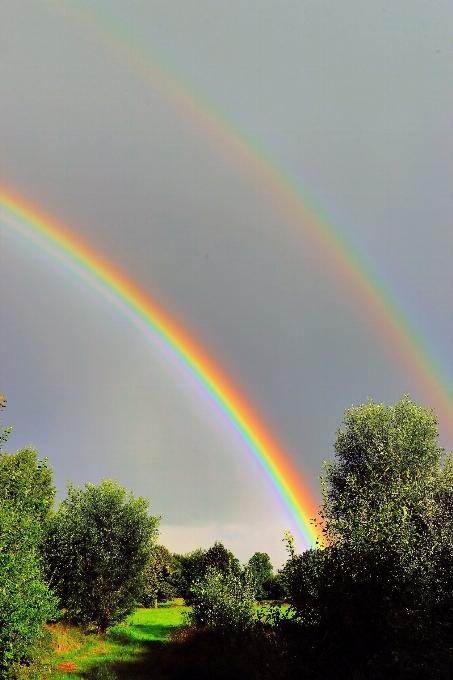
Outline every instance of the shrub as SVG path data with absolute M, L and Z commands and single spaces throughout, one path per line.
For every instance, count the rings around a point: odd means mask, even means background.
M 33 517 L 9 505 L 3 504 L 0 509 L 0 676 L 6 678 L 8 670 L 15 663 L 24 659 L 42 633 L 42 625 L 57 613 L 56 607 L 57 601 L 51 594 L 43 579 L 42 568 L 38 548 L 39 530 Z
M 34 646 L 43 634 L 43 625 L 47 619 L 56 615 L 56 600 L 49 591 L 44 579 L 39 549 L 42 533 L 41 524 L 48 516 L 53 504 L 54 492 L 51 469 L 47 467 L 46 461 L 39 463 L 35 449 L 24 449 L 15 454 L 0 453 L 0 677 L 11 677 L 20 673 L 19 663 L 32 654 Z M 10 429 L 0 434 L 0 448 L 7 440 Z M 0 395 L 0 408 L 4 407 L 4 397 Z
M 227 630 L 243 630 L 251 627 L 255 619 L 255 581 L 250 571 L 246 569 L 242 575 L 237 575 L 230 571 L 224 571 L 214 568 L 209 568 L 205 576 L 194 583 L 191 589 L 193 596 L 193 610 L 188 615 L 188 622 L 199 628 L 211 627 Z

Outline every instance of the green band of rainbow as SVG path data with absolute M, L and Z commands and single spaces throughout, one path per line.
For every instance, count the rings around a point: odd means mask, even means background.
M 264 471 L 295 522 L 307 547 L 314 546 L 319 536 L 319 530 L 309 522 L 318 515 L 318 507 L 311 491 L 285 453 L 243 396 L 205 350 L 164 310 L 155 303 L 144 291 L 61 224 L 46 216 L 4 187 L 0 188 L 0 210 L 2 227 L 21 235 L 29 242 L 35 242 L 81 277 L 105 297 L 125 305 L 132 316 L 166 346 L 203 389 L 208 398 L 214 401 Z

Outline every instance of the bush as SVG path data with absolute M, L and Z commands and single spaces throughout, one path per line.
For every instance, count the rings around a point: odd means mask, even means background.
M 55 491 L 52 482 L 52 472 L 44 461 L 39 463 L 35 449 L 24 449 L 15 454 L 0 453 L 0 675 L 5 678 L 20 674 L 20 663 L 30 657 L 37 642 L 43 634 L 43 624 L 57 613 L 57 600 L 53 597 L 44 581 L 40 554 L 39 550 L 43 524 L 51 511 Z M 0 434 L 0 447 L 7 440 L 10 429 Z M 0 408 L 4 407 L 4 397 L 0 395 Z
M 149 560 L 149 551 L 156 538 L 159 518 L 147 515 L 148 501 L 140 497 L 136 498 L 115 482 L 104 480 L 100 485 L 86 484 L 84 490 L 69 485 L 67 499 L 61 503 L 60 508 L 51 521 L 45 545 L 45 550 L 49 582 L 60 598 L 61 604 L 67 611 L 67 617 L 86 625 L 95 623 L 99 633 L 103 633 L 111 625 L 121 621 L 134 610 L 144 589 L 144 572 Z
M 38 541 L 40 533 L 35 520 L 30 514 L 24 513 L 10 505 L 3 504 L 0 510 L 0 676 L 6 678 L 8 669 L 16 662 L 22 661 L 31 650 L 35 642 L 42 634 L 42 625 L 57 614 L 57 600 L 50 593 L 43 579 L 41 562 L 38 550 Z
M 193 596 L 193 610 L 188 615 L 188 622 L 199 628 L 211 627 L 227 630 L 245 630 L 253 625 L 255 618 L 255 581 L 249 570 L 245 570 L 241 576 L 232 572 L 224 571 L 214 568 L 209 568 L 205 576 L 194 583 L 191 589 Z

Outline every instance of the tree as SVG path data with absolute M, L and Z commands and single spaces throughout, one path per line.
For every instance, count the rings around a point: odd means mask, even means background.
M 371 400 L 365 405 L 345 411 L 345 431 L 339 431 L 335 445 L 336 461 L 325 465 L 325 478 L 323 482 L 323 504 L 321 515 L 324 521 L 324 532 L 328 545 L 370 549 L 377 545 L 401 552 L 408 556 L 414 553 L 424 533 L 429 532 L 436 509 L 436 498 L 443 475 L 442 466 L 444 450 L 437 443 L 437 419 L 432 409 L 417 407 L 407 395 L 393 405 L 374 404 Z
M 179 566 L 179 573 L 176 585 L 177 596 L 183 597 L 187 604 L 191 599 L 191 593 L 190 589 L 193 583 L 205 573 L 204 564 L 204 557 L 206 550 L 200 548 L 185 554 L 174 554 L 174 558 L 177 562 Z
M 167 548 L 161 545 L 151 547 L 150 558 L 145 573 L 145 581 L 144 594 L 142 603 L 146 606 L 152 604 L 156 608 L 159 600 L 164 601 L 173 598 L 176 594 L 176 588 L 180 571 L 179 563 Z
M 216 569 L 225 572 L 230 572 L 236 575 L 240 575 L 242 571 L 240 562 L 221 542 L 216 541 L 213 546 L 204 553 L 202 560 L 202 569 L 205 574 L 210 569 Z
M 299 638 L 301 658 L 316 651 L 319 672 L 329 677 L 352 677 L 359 668 L 366 668 L 371 677 L 381 677 L 376 669 L 383 665 L 387 677 L 424 677 L 431 658 L 431 673 L 443 655 L 439 645 L 451 646 L 452 614 L 453 528 L 453 463 L 437 442 L 437 418 L 431 409 L 416 406 L 407 395 L 390 407 L 370 402 L 345 411 L 344 429 L 338 431 L 335 446 L 336 460 L 325 465 L 325 475 L 322 480 L 323 504 L 320 512 L 325 541 L 324 549 L 311 550 L 301 555 L 292 555 L 282 574 L 290 594 L 293 610 L 293 620 L 303 627 L 304 635 Z
M 99 633 L 104 633 L 109 626 L 122 620 L 133 611 L 144 587 L 144 574 L 149 558 L 149 552 L 157 537 L 159 518 L 147 515 L 148 501 L 141 497 L 136 498 L 124 488 L 109 480 L 105 480 L 100 485 L 86 484 L 84 490 L 69 484 L 67 497 L 51 521 L 45 547 L 49 582 L 60 598 L 61 604 L 67 611 L 67 617 L 85 624 L 95 623 Z
M 192 604 L 193 594 L 191 588 L 194 582 L 205 576 L 209 569 L 215 569 L 225 572 L 231 572 L 238 576 L 241 574 L 242 570 L 239 560 L 220 542 L 216 541 L 212 547 L 207 550 L 200 548 L 184 555 L 174 555 L 180 566 L 180 574 L 178 580 L 177 590 L 179 595 L 184 598 L 187 604 Z
M 50 592 L 43 578 L 43 572 L 39 548 L 42 535 L 41 520 L 47 516 L 52 506 L 54 490 L 51 470 L 47 468 L 46 462 L 39 463 L 35 450 L 25 449 L 15 454 L 0 454 L 0 676 L 6 677 L 14 664 L 23 660 L 42 633 L 42 625 L 56 614 L 56 600 Z M 0 447 L 8 438 L 10 428 L 0 435 Z M 6 399 L 0 395 L 0 411 L 4 406 Z
M 249 569 L 256 582 L 257 595 L 258 599 L 265 599 L 270 594 L 266 584 L 270 585 L 273 574 L 273 568 L 268 553 L 255 552 L 248 562 Z

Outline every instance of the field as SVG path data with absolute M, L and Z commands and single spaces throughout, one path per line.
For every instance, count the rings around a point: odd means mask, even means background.
M 189 608 L 182 606 L 181 600 L 161 606 L 157 609 L 140 609 L 123 624 L 112 628 L 106 636 L 99 636 L 93 633 L 84 634 L 77 628 L 60 623 L 49 626 L 48 631 L 51 636 L 51 643 L 53 651 L 50 661 L 52 671 L 45 677 L 51 680 L 61 680 L 71 678 L 107 680 L 133 678 L 140 678 L 146 664 L 149 669 L 151 646 L 159 657 L 159 664 L 156 658 L 156 666 L 161 664 L 165 641 L 169 639 L 171 633 L 183 624 L 183 612 Z

